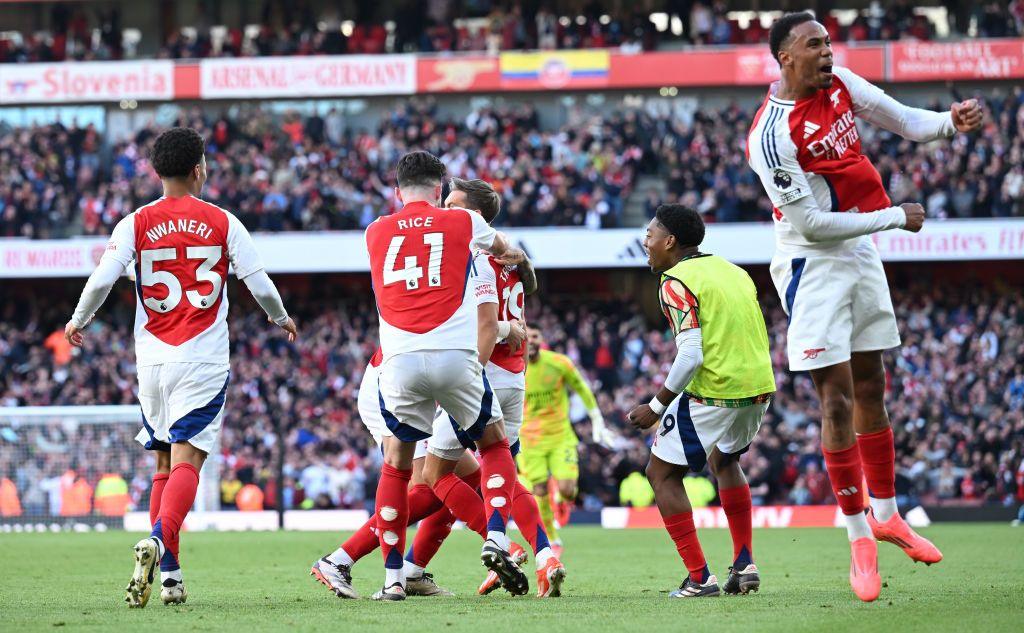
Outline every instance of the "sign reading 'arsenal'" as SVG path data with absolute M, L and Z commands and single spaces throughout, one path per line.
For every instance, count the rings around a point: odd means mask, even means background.
M 174 98 L 174 64 L 169 61 L 129 61 L 125 62 L 75 62 L 28 64 L 4 64 L 0 69 L 0 103 L 8 104 L 29 103 L 69 103 L 114 102 L 126 99 L 142 100 L 168 100 Z
M 234 98 L 260 98 L 314 96 L 342 96 L 412 94 L 416 89 L 416 60 L 414 55 L 353 55 L 276 58 L 207 59 L 200 61 L 200 94 L 203 99 Z

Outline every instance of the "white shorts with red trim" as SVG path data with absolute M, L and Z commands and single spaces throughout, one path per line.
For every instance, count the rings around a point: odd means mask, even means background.
M 771 264 L 772 278 L 789 319 L 787 350 L 790 371 L 804 371 L 826 367 L 849 361 L 852 353 L 890 349 L 901 344 L 886 276 L 876 248 L 870 240 L 864 240 L 853 249 L 832 253 L 811 253 L 793 256 L 777 252 Z

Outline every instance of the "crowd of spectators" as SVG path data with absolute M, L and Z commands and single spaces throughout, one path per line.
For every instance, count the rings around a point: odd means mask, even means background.
M 393 190 L 393 165 L 409 149 L 426 149 L 443 158 L 453 176 L 483 178 L 493 183 L 504 199 L 499 223 L 509 226 L 573 225 L 600 228 L 620 226 L 627 203 L 641 175 L 659 176 L 668 189 L 636 192 L 650 213 L 661 202 L 679 200 L 700 210 L 708 222 L 771 221 L 771 206 L 745 157 L 745 140 L 756 102 L 709 109 L 657 102 L 605 112 L 578 105 L 568 110 L 560 127 L 543 126 L 535 105 L 527 102 L 481 107 L 461 119 L 442 112 L 432 99 L 415 99 L 382 113 L 375 129 L 353 128 L 339 110 L 304 117 L 293 111 L 278 115 L 254 106 L 244 106 L 236 116 L 206 116 L 198 107 L 183 113 L 176 124 L 193 126 L 207 137 L 209 178 L 203 197 L 236 213 L 249 229 L 263 231 L 360 229 L 398 206 Z M 128 141 L 111 144 L 96 128 L 54 125 L 0 130 L 0 236 L 54 237 L 107 234 L 122 216 L 160 196 L 160 185 L 146 159 L 158 129 L 144 127 Z M 914 143 L 862 124 L 863 151 L 873 159 L 894 202 L 922 202 L 931 217 L 1024 216 L 1024 89 L 1019 86 L 980 94 L 988 119 L 981 133 L 929 144 Z M 948 105 L 938 101 L 921 105 L 944 111 Z
M 166 36 L 156 55 L 163 58 L 188 58 L 409 52 L 491 51 L 533 49 L 572 49 L 617 47 L 627 51 L 649 50 L 663 46 L 767 43 L 768 30 L 760 20 L 729 18 L 727 3 L 719 1 L 673 0 L 664 3 L 657 25 L 649 9 L 618 3 L 613 9 L 595 0 L 568 15 L 549 3 L 524 7 L 521 1 L 476 2 L 469 6 L 447 0 L 436 0 L 370 8 L 359 7 L 349 18 L 333 13 L 318 16 L 310 5 L 267 0 L 254 25 L 215 25 L 200 5 L 194 24 L 186 28 L 164 27 Z M 48 29 L 0 40 L 0 62 L 118 59 L 136 56 L 136 43 L 126 46 L 121 37 L 121 17 L 117 7 L 90 15 L 89 10 L 58 3 L 53 7 Z M 835 11 L 821 16 L 834 41 L 885 41 L 901 39 L 931 40 L 938 27 L 909 0 L 874 1 L 851 21 L 840 21 Z M 948 31 L 960 35 L 969 33 L 983 37 L 1012 37 L 1024 33 L 1024 0 L 992 0 L 972 6 L 950 5 Z M 143 43 L 140 55 L 152 54 Z
M 355 404 L 361 373 L 376 344 L 376 324 L 366 286 L 324 277 L 301 277 L 283 284 L 286 299 L 301 326 L 301 338 L 289 345 L 246 296 L 236 297 L 231 319 L 232 369 L 221 448 L 217 459 L 227 508 L 242 485 L 255 484 L 263 490 L 268 507 L 276 504 L 279 487 L 275 473 L 281 436 L 284 440 L 283 499 L 287 507 L 352 508 L 372 500 L 381 457 L 358 419 Z M 905 270 L 892 285 L 904 346 L 885 356 L 888 373 L 887 403 L 896 435 L 899 503 L 1024 504 L 1024 373 L 1018 361 L 1024 356 L 1024 297 L 1008 285 L 927 281 L 920 270 Z M 619 484 L 646 464 L 648 439 L 626 426 L 625 415 L 636 403 L 648 400 L 675 357 L 673 342 L 659 316 L 633 296 L 595 298 L 542 294 L 542 301 L 530 300 L 526 315 L 545 332 L 549 346 L 572 357 L 592 383 L 604 416 L 621 437 L 612 451 L 590 443 L 585 411 L 578 402 L 572 410 L 581 444 L 581 505 L 590 509 L 619 504 Z M 53 286 L 44 293 L 25 286 L 6 290 L 0 302 L 0 405 L 135 404 L 135 371 L 131 340 L 132 290 L 126 283 L 117 290 L 86 335 L 85 349 L 73 353 L 61 335 L 77 285 Z M 821 464 L 819 410 L 808 374 L 785 371 L 785 317 L 773 293 L 763 297 L 779 389 L 755 444 L 743 460 L 756 504 L 831 504 L 831 491 Z M 53 490 L 68 473 L 93 485 L 102 473 L 117 472 L 129 483 L 134 503 L 143 504 L 153 461 L 131 441 L 135 425 L 19 427 L 0 421 L 0 475 L 15 483 L 27 505 L 53 508 Z

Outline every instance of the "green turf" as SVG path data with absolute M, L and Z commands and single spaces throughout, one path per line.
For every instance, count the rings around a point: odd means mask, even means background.
M 967 524 L 935 526 L 925 531 L 943 550 L 947 559 L 937 566 L 914 565 L 892 545 L 879 544 L 884 587 L 879 602 L 860 604 L 847 587 L 848 553 L 843 532 L 832 529 L 756 530 L 755 547 L 764 582 L 761 594 L 696 600 L 668 600 L 665 594 L 680 581 L 681 565 L 665 534 L 659 530 L 610 531 L 583 527 L 566 529 L 567 596 L 551 600 L 474 595 L 482 574 L 477 536 L 463 531 L 454 533 L 431 568 L 440 582 L 458 593 L 456 598 L 414 598 L 402 603 L 339 600 L 307 575 L 310 562 L 336 545 L 335 535 L 319 533 L 191 533 L 184 536 L 186 581 L 191 595 L 185 607 L 163 607 L 156 594 L 146 610 L 129 610 L 122 600 L 131 565 L 131 547 L 139 536 L 120 532 L 77 534 L 0 534 L 0 631 L 70 629 L 134 631 L 232 631 L 236 633 L 263 630 L 322 631 L 375 630 L 399 633 L 478 631 L 482 633 L 577 630 L 652 633 L 656 631 L 928 631 L 1024 631 L 1024 529 L 999 525 Z M 701 538 L 714 570 L 722 581 L 732 551 L 726 530 L 701 530 Z M 356 587 L 365 596 L 378 588 L 382 576 L 380 559 L 376 554 L 356 567 Z

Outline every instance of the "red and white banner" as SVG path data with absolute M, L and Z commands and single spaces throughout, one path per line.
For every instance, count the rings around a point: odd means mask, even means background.
M 753 527 L 757 528 L 826 527 L 838 527 L 844 525 L 839 506 L 754 506 L 752 515 Z M 664 522 L 657 508 L 653 506 L 641 509 L 620 507 L 603 509 L 601 519 L 602 527 L 613 529 L 636 528 L 664 528 Z M 694 522 L 697 528 L 728 528 L 728 522 L 722 507 L 693 508 Z
M 104 62 L 75 62 L 28 64 L 5 64 L 0 67 L 0 104 L 37 103 L 71 103 L 114 102 L 126 99 L 143 100 L 167 100 L 175 98 L 174 81 L 174 63 L 170 61 L 153 60 L 147 61 Z
M 967 79 L 982 80 L 998 80 L 1020 78 L 1024 77 L 1024 40 L 967 40 L 949 43 L 907 42 L 897 42 L 889 45 L 889 67 L 886 74 L 889 81 L 898 82 L 963 80 Z
M 279 57 L 223 59 L 204 59 L 199 63 L 200 77 L 199 93 L 202 99 L 344 96 L 413 94 L 416 90 L 416 57 L 412 55 L 348 55 L 344 56 Z

